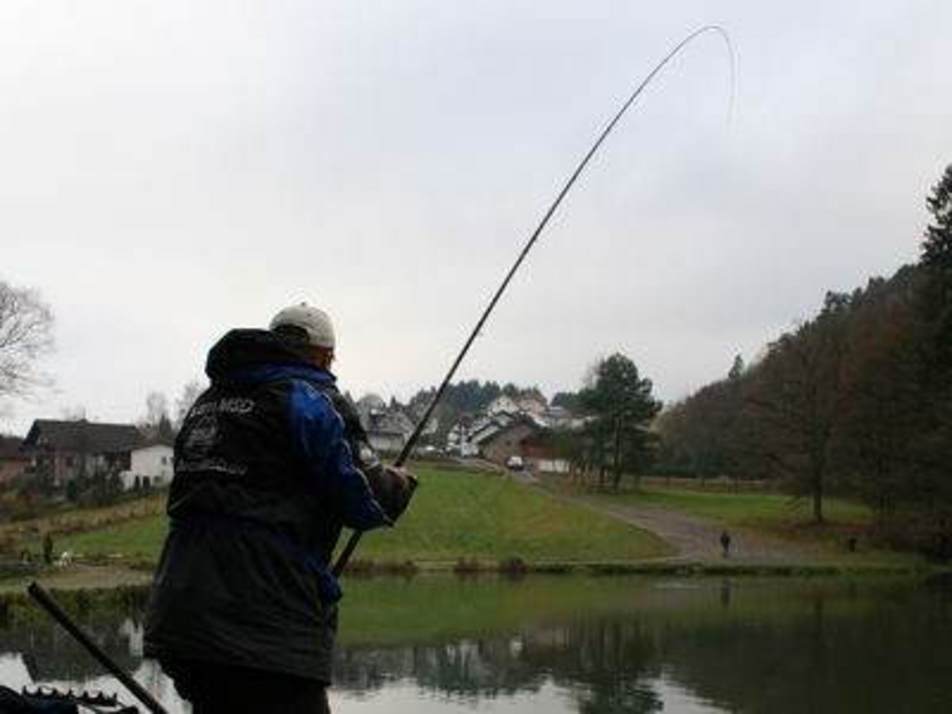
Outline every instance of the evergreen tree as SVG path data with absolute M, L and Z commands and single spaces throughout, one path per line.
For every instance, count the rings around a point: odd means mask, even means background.
M 928 281 L 922 292 L 922 314 L 932 326 L 933 355 L 931 368 L 935 375 L 936 389 L 944 390 L 952 387 L 952 371 L 949 367 L 952 362 L 952 165 L 949 165 L 939 183 L 933 187 L 931 196 L 927 197 L 927 206 L 934 222 L 928 225 L 922 247 L 921 263 L 927 273 Z
M 940 270 L 948 275 L 952 270 L 952 163 L 946 169 L 939 183 L 933 187 L 931 196 L 926 199 L 929 212 L 932 214 L 935 223 L 928 225 L 922 247 L 922 264 L 929 268 Z
M 652 438 L 647 431 L 647 426 L 661 409 L 661 402 L 652 397 L 652 380 L 641 377 L 635 363 L 625 355 L 616 353 L 600 361 L 593 369 L 586 386 L 579 394 L 581 405 L 597 418 L 591 426 L 592 435 L 598 448 L 602 473 L 607 465 L 605 455 L 610 450 L 612 455 L 613 486 L 618 489 L 624 464 L 633 469 L 644 467 L 650 459 Z
M 733 381 L 739 380 L 744 375 L 745 365 L 742 355 L 737 354 L 734 359 L 733 363 L 728 375 L 729 379 Z

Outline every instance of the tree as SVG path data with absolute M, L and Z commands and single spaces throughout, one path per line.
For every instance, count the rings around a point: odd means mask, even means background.
M 624 465 L 634 469 L 645 467 L 650 457 L 650 448 L 653 438 L 648 431 L 648 425 L 661 408 L 661 403 L 652 396 L 652 380 L 640 376 L 637 367 L 631 359 L 619 352 L 599 361 L 591 370 L 586 384 L 579 396 L 581 405 L 596 418 L 592 425 L 592 435 L 595 440 L 602 475 L 606 466 L 605 454 L 610 449 L 612 456 L 613 487 L 618 489 Z
M 925 368 L 919 349 L 923 339 L 923 328 L 916 309 L 915 289 L 921 282 L 921 270 L 903 269 L 889 282 L 882 279 L 871 279 L 865 291 L 858 291 L 854 297 L 847 337 L 849 344 L 841 370 L 842 401 L 839 413 L 835 449 L 836 468 L 843 476 L 851 491 L 860 495 L 879 512 L 881 525 L 900 503 L 916 503 L 927 491 L 919 436 L 928 431 L 929 395 L 921 377 Z
M 742 355 L 737 354 L 734 359 L 733 363 L 728 375 L 728 378 L 732 381 L 738 380 L 744 375 L 745 365 Z
M 659 462 L 660 469 L 669 475 L 673 473 L 687 473 L 704 479 L 711 476 L 728 475 L 739 477 L 741 473 L 740 463 L 745 452 L 744 441 L 745 414 L 744 393 L 749 378 L 744 372 L 742 360 L 737 356 L 727 378 L 707 385 L 686 399 L 670 407 L 658 417 L 654 425 L 662 440 Z
M 768 353 L 760 367 L 753 395 L 749 398 L 758 409 L 763 426 L 761 447 L 765 457 L 771 459 L 787 476 L 797 494 L 811 496 L 814 520 L 823 523 L 823 500 L 827 489 L 836 420 L 843 398 L 841 371 L 847 348 L 845 324 L 849 316 L 851 298 L 847 294 L 828 292 L 820 315 L 799 327 L 794 333 L 787 333 L 769 346 Z
M 926 199 L 928 209 L 936 223 L 927 226 L 925 238 L 922 244 L 922 262 L 926 267 L 940 269 L 947 273 L 952 271 L 952 163 L 946 169 L 938 184 L 933 187 L 931 196 Z
M 141 425 L 141 430 L 151 436 L 169 440 L 174 434 L 173 426 L 168 413 L 168 399 L 162 392 L 154 391 L 149 393 L 146 399 L 146 415 Z
M 205 385 L 197 379 L 193 379 L 184 385 L 181 395 L 176 400 L 176 414 L 173 424 L 175 432 L 179 430 L 188 412 L 192 406 L 205 389 Z
M 952 362 L 952 165 L 949 165 L 939 183 L 933 187 L 931 196 L 927 197 L 927 206 L 934 222 L 928 225 L 922 246 L 921 263 L 930 279 L 922 292 L 922 304 L 923 314 L 932 326 L 934 349 L 934 369 L 944 377 L 952 377 L 952 371 L 949 367 Z
M 561 407 L 572 413 L 579 411 L 580 407 L 578 393 L 562 391 L 555 394 L 551 402 L 552 407 Z
M 0 396 L 27 394 L 43 382 L 43 376 L 36 370 L 37 359 L 52 348 L 53 315 L 50 308 L 36 291 L 13 286 L 0 280 Z
M 61 409 L 61 416 L 64 421 L 82 421 L 88 419 L 88 411 L 85 405 L 79 404 Z

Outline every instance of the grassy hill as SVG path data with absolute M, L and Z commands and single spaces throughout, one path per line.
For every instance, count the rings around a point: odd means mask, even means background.
M 493 562 L 515 557 L 528 561 L 636 560 L 671 554 L 670 548 L 655 536 L 582 507 L 558 501 L 543 492 L 495 474 L 419 467 L 421 485 L 410 508 L 396 528 L 366 534 L 358 552 L 359 559 L 398 563 L 410 560 L 419 563 L 473 559 Z M 167 529 L 165 515 L 153 513 L 101 528 L 56 537 L 56 550 L 68 549 L 85 558 L 115 557 L 155 563 Z

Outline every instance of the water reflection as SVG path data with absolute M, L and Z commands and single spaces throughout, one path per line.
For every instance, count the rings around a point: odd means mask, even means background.
M 759 712 L 883 712 L 952 710 L 952 603 L 947 593 L 903 584 L 877 585 L 827 582 L 701 581 L 667 582 L 628 578 L 601 579 L 596 588 L 570 580 L 528 580 L 520 584 L 472 583 L 467 585 L 423 579 L 405 586 L 402 598 L 418 590 L 432 615 L 425 624 L 446 617 L 446 631 L 419 632 L 420 626 L 395 631 L 362 630 L 341 646 L 336 656 L 335 710 L 346 713 L 452 711 L 528 712 L 533 711 L 639 714 L 659 711 L 695 714 L 730 711 Z M 102 676 L 98 666 L 65 635 L 45 622 L 0 629 L 0 678 L 8 687 L 37 682 L 120 690 L 118 684 Z M 89 612 L 82 623 L 104 649 L 174 711 L 183 710 L 156 664 L 141 661 L 142 627 L 139 613 Z M 354 612 L 369 617 L 388 584 L 353 587 Z M 473 624 L 469 632 L 452 606 L 465 597 Z M 437 595 L 445 590 L 450 605 L 441 609 Z M 361 603 L 361 587 L 368 588 L 367 602 Z M 475 606 L 492 608 L 489 617 Z
M 516 635 L 382 649 L 369 647 L 342 648 L 335 663 L 336 688 L 342 692 L 367 693 L 399 680 L 412 681 L 421 690 L 474 701 L 539 692 L 549 684 L 577 694 L 577 706 L 570 711 L 642 714 L 661 710 L 664 702 L 651 684 L 660 674 L 652 639 L 640 623 L 603 619 L 593 621 L 583 620 L 525 631 Z

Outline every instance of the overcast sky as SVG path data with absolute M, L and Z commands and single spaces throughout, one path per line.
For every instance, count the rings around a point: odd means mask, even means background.
M 303 298 L 328 310 L 337 322 L 341 386 L 401 398 L 439 379 L 545 207 L 621 101 L 672 45 L 701 24 L 719 23 L 729 30 L 739 55 L 736 106 L 729 122 L 729 57 L 716 35 L 700 37 L 645 93 L 566 200 L 464 363 L 460 376 L 539 385 L 546 393 L 577 388 L 592 361 L 617 350 L 629 354 L 667 402 L 726 374 L 736 353 L 753 360 L 766 342 L 817 309 L 827 289 L 849 290 L 915 259 L 926 218 L 923 198 L 952 158 L 951 3 L 947 0 L 832 0 L 641 3 L 603 0 L 528 2 L 373 1 L 3 0 L 0 12 L 0 280 L 38 289 L 56 313 L 56 352 L 43 362 L 56 386 L 32 401 L 6 404 L 0 428 L 23 432 L 32 419 L 82 405 L 91 419 L 128 422 L 144 414 L 146 393 L 160 389 L 173 400 L 185 383 L 201 374 L 207 348 L 230 326 L 263 326 L 280 307 Z

